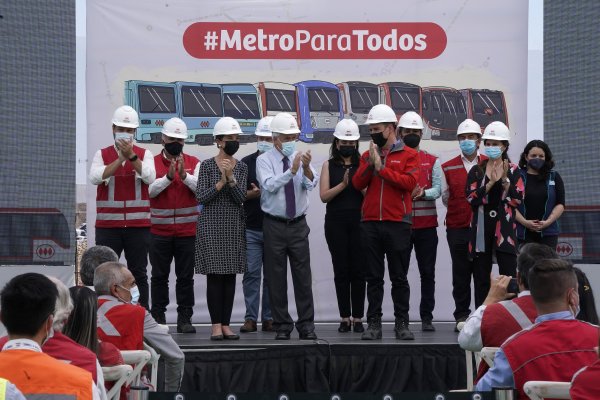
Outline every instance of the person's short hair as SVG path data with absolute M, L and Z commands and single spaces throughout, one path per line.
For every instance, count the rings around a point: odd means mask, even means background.
M 595 304 L 595 300 L 591 285 L 585 273 L 577 267 L 573 267 L 577 277 L 580 309 L 577 319 L 597 325 L 599 324 L 599 320 Z
M 537 260 L 546 259 L 557 259 L 558 257 L 555 250 L 546 245 L 537 243 L 527 243 L 521 247 L 519 255 L 517 259 L 517 269 L 521 281 L 520 283 L 527 289 L 529 289 L 528 276 L 530 270 Z
M 83 284 L 87 286 L 92 286 L 94 279 L 94 270 L 101 264 L 107 262 L 118 262 L 119 258 L 115 251 L 109 247 L 100 245 L 96 245 L 86 250 L 83 254 L 81 260 L 80 276 Z
M 72 317 L 67 321 L 63 329 L 64 334 L 79 344 L 91 350 L 92 352 L 97 353 L 98 348 L 97 333 L 97 296 L 95 292 L 86 287 L 78 286 L 73 286 L 69 290 L 74 306 L 72 313 Z
M 103 295 L 112 295 L 110 290 L 113 285 L 122 283 L 124 279 L 123 272 L 127 267 L 123 264 L 116 262 L 107 262 L 100 265 L 96 270 L 94 276 L 94 287 L 98 296 Z
M 8 333 L 12 335 L 21 335 L 32 337 L 36 335 L 50 315 L 54 313 L 58 291 L 56 285 L 44 275 L 36 273 L 26 273 L 17 276 L 10 280 L 4 287 L 0 293 L 0 314 L 2 322 L 5 326 Z
M 52 276 L 47 276 L 56 286 L 58 291 L 58 295 L 55 307 L 53 325 L 53 329 L 57 331 L 62 332 L 63 327 L 70 315 L 73 309 L 73 305 L 69 291 L 62 281 L 57 278 Z
M 529 273 L 528 280 L 532 297 L 535 303 L 544 305 L 553 303 L 561 300 L 570 289 L 577 287 L 577 278 L 571 262 L 561 259 L 543 259 L 535 262 Z

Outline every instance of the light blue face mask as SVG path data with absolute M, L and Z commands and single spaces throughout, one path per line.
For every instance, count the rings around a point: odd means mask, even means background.
M 263 153 L 269 151 L 273 148 L 273 143 L 265 141 L 257 141 L 257 148 L 260 153 Z
M 473 154 L 477 149 L 477 145 L 475 140 L 470 139 L 466 139 L 461 141 L 460 140 L 459 145 L 461 150 L 465 155 L 469 156 Z
M 295 150 L 296 142 L 294 141 L 290 141 L 292 142 L 286 142 L 282 143 L 282 147 L 281 151 L 286 157 L 290 157 L 294 152 Z
M 485 152 L 488 157 L 493 160 L 500 158 L 502 154 L 502 150 L 500 147 L 494 146 L 489 146 L 485 148 Z
M 139 299 L 140 295 L 139 289 L 138 289 L 137 285 L 129 289 L 125 288 L 124 287 L 119 285 L 119 287 L 124 288 L 122 289 L 130 291 L 131 297 L 130 303 L 136 305 L 134 304 L 138 304 Z

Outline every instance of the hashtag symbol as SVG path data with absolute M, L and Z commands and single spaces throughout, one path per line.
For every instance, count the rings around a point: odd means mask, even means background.
M 214 50 L 216 49 L 219 36 L 218 36 L 217 32 L 213 31 L 210 31 L 205 34 L 205 40 L 204 45 L 206 50 Z

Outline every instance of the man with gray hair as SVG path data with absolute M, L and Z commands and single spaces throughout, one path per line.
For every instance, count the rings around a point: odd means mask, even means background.
M 95 290 L 98 295 L 98 338 L 103 341 L 110 342 L 121 350 L 142 350 L 144 340 L 161 355 L 165 362 L 165 378 L 164 391 L 174 392 L 179 390 L 183 373 L 184 361 L 184 355 L 169 333 L 159 326 L 146 309 L 138 305 L 139 293 L 134 277 L 125 265 L 115 262 L 107 262 L 97 267 L 94 276 L 94 284 Z
M 100 265 L 106 262 L 118 262 L 120 257 L 109 247 L 100 245 L 96 245 L 86 250 L 83 254 L 81 260 L 80 274 L 81 282 L 86 286 L 93 290 L 94 270 Z

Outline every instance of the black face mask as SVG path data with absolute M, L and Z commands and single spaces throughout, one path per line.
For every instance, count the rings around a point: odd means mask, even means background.
M 232 156 L 238 151 L 239 147 L 239 141 L 226 141 L 223 150 L 227 155 Z
M 540 158 L 535 158 L 528 160 L 528 166 L 537 171 L 539 171 L 545 164 L 545 160 Z
M 349 145 L 340 145 L 339 150 L 340 155 L 343 157 L 351 157 L 355 152 L 356 151 L 355 146 Z
M 414 149 L 418 147 L 420 142 L 421 138 L 419 135 L 415 134 L 409 134 L 405 136 L 402 139 L 406 146 L 407 146 Z
M 171 155 L 176 157 L 180 155 L 182 151 L 183 146 L 184 145 L 178 142 L 171 142 L 169 143 L 165 143 L 164 147 L 167 152 Z
M 383 132 L 379 132 L 375 133 L 372 133 L 370 134 L 371 138 L 376 145 L 381 148 L 387 143 L 387 139 L 383 137 Z

